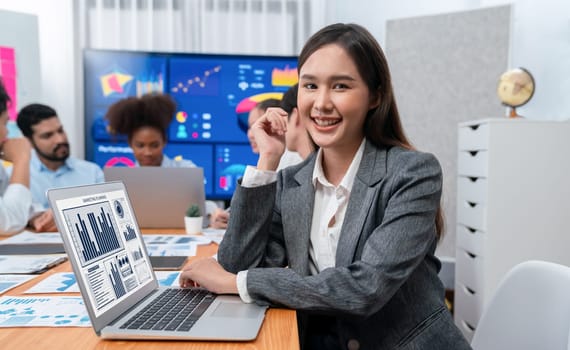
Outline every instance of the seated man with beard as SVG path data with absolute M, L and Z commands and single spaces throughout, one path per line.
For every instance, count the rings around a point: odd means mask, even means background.
M 23 135 L 28 138 L 33 147 L 30 164 L 30 186 L 35 206 L 39 209 L 48 209 L 48 203 L 46 195 L 47 190 L 53 188 L 97 183 L 104 182 L 104 176 L 100 167 L 96 164 L 70 156 L 70 148 L 66 133 L 54 109 L 42 104 L 30 104 L 21 109 L 17 118 L 17 124 Z M 51 210 L 47 210 L 30 221 L 32 227 L 39 231 L 50 230 L 55 230 Z

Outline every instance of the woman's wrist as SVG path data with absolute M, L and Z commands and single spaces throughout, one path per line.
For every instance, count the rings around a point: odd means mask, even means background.
M 257 165 L 257 169 L 260 170 L 266 170 L 275 171 L 278 167 L 281 158 L 281 154 L 269 153 L 260 153 L 260 154 Z

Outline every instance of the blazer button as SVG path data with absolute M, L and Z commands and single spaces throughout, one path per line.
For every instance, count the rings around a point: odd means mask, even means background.
M 360 349 L 360 342 L 355 339 L 350 339 L 347 344 L 347 346 L 348 350 L 356 350 Z

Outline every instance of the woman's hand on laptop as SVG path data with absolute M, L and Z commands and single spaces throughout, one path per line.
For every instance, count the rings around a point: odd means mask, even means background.
M 185 266 L 181 272 L 179 279 L 180 285 L 182 288 L 186 288 L 199 286 L 217 294 L 238 294 L 236 279 L 236 275 L 226 271 L 214 258 L 202 258 L 196 260 Z

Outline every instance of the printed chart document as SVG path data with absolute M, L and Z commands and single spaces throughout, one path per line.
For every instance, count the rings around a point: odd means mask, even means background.
M 0 275 L 0 294 L 1 294 L 26 282 L 38 276 L 36 275 L 13 275 L 9 274 L 7 275 Z
M 208 238 L 199 236 L 179 235 L 170 235 L 146 234 L 143 237 L 147 251 L 150 256 L 195 256 L 197 251 L 197 245 L 208 244 L 212 241 Z
M 63 296 L 37 297 L 26 296 L 22 297 L 10 296 L 0 297 L 0 327 L 90 327 L 91 325 L 85 306 L 81 297 Z
M 55 243 L 63 244 L 63 242 L 60 233 L 58 232 L 35 233 L 30 231 L 25 230 L 20 233 L 7 238 L 0 241 L 0 245 L 7 244 L 57 244 Z
M 176 271 L 155 271 L 156 276 L 160 286 L 171 287 L 175 287 L 179 286 L 179 278 L 180 272 Z
M 27 294 L 56 293 L 79 293 L 79 290 L 74 273 L 70 272 L 62 272 L 53 274 L 41 281 L 31 288 L 24 292 Z
M 64 262 L 67 258 L 67 256 L 63 254 L 52 254 L 50 255 L 0 255 L 0 273 L 5 274 L 32 274 L 41 273 L 52 267 Z

